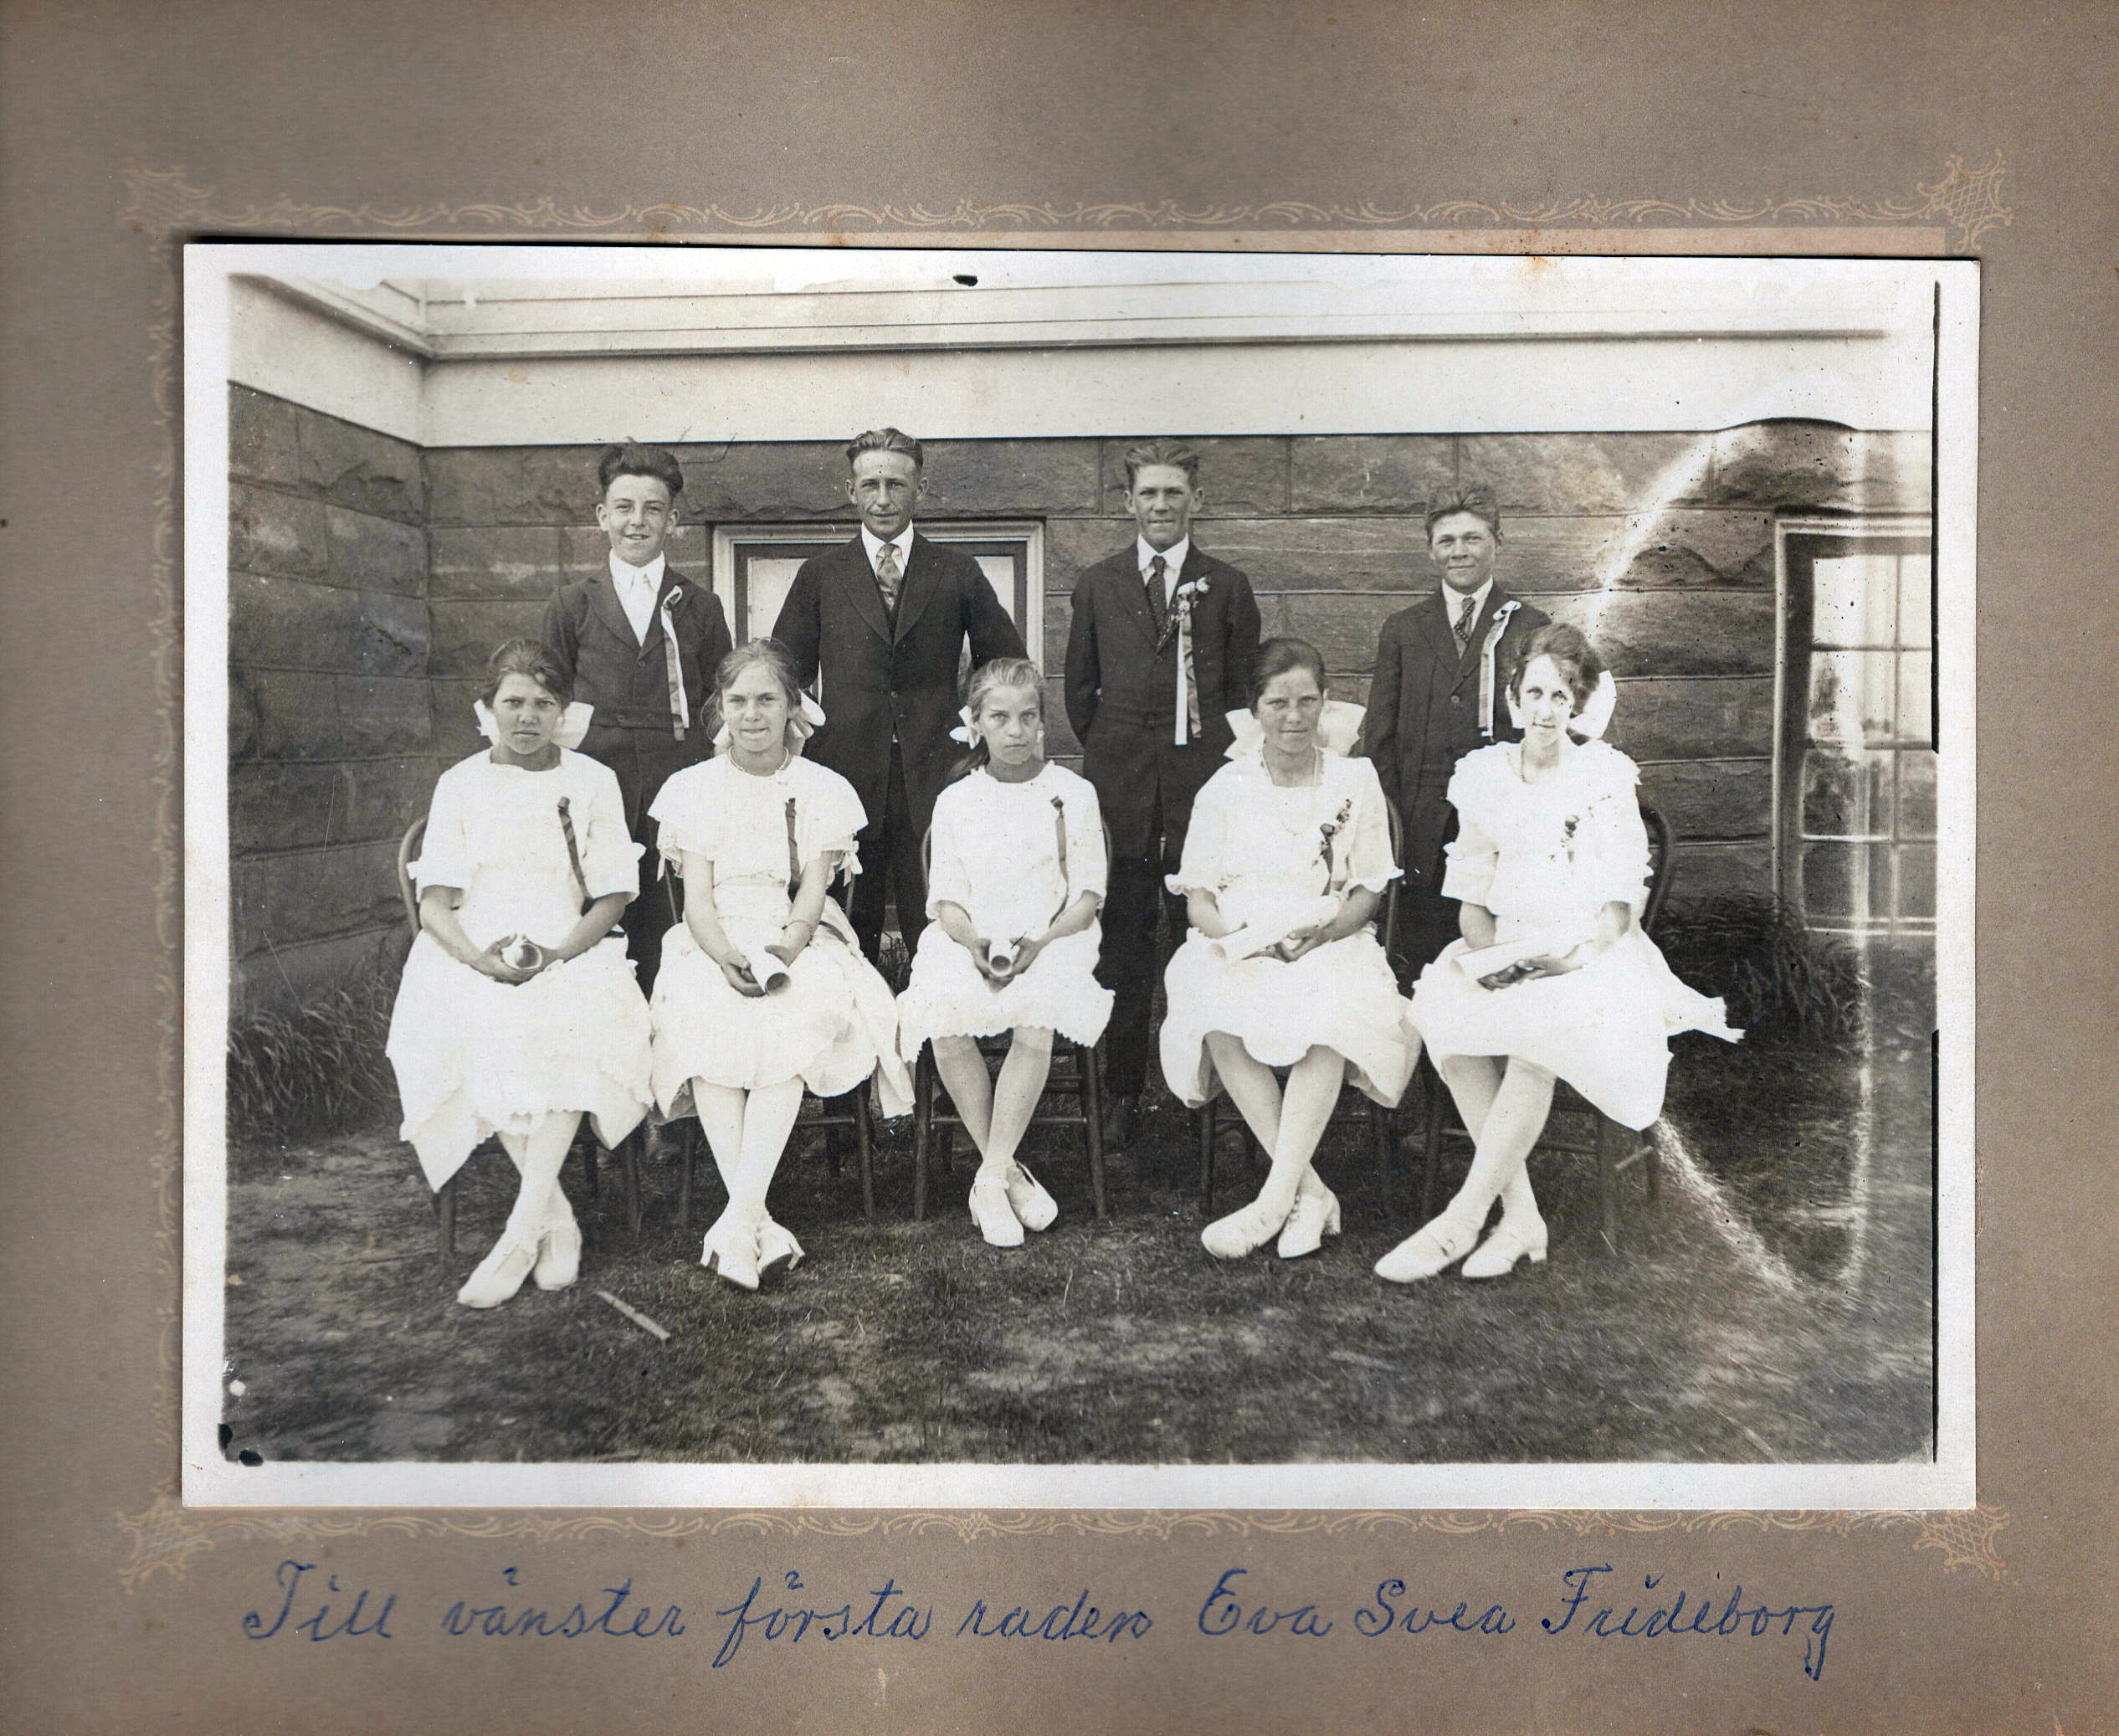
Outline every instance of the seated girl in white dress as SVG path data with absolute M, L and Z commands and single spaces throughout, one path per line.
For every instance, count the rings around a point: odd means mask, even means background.
M 1397 1282 L 1429 1277 L 1463 1255 L 1465 1277 L 1503 1276 L 1521 1259 L 1545 1260 L 1548 1237 L 1525 1167 L 1549 1113 L 1555 1080 L 1562 1078 L 1610 1118 L 1635 1130 L 1648 1127 L 1662 1111 L 1671 1034 L 1696 1029 L 1734 1042 L 1722 1006 L 1681 984 L 1639 925 L 1650 865 L 1634 761 L 1597 738 L 1577 742 L 1570 733 L 1593 695 L 1614 691 L 1598 655 L 1574 628 L 1548 624 L 1531 636 L 1509 685 L 1510 705 L 1524 740 L 1477 749 L 1460 760 L 1448 792 L 1460 828 L 1448 850 L 1443 894 L 1460 900 L 1462 937 L 1424 969 L 1414 989 L 1412 1017 L 1475 1143 L 1468 1179 L 1442 1213 L 1378 1262 L 1377 1275 Z M 1503 1209 L 1492 1235 L 1478 1240 L 1496 1199 Z
M 652 998 L 654 1092 L 665 1117 L 699 1117 L 728 1195 L 727 1207 L 704 1237 L 701 1263 L 737 1287 L 757 1290 L 762 1271 L 802 1259 L 800 1244 L 767 1212 L 767 1194 L 807 1091 L 837 1097 L 874 1081 L 884 1113 L 900 1116 L 911 1107 L 910 1076 L 897 1055 L 894 1001 L 886 983 L 860 954 L 841 908 L 826 895 L 834 876 L 859 872 L 854 839 L 867 819 L 852 786 L 836 773 L 798 757 L 801 700 L 791 660 L 777 642 L 763 639 L 732 650 L 718 670 L 717 700 L 726 738 L 715 758 L 672 775 L 651 804 L 664 855 L 684 877 L 684 920 L 669 931 Z
M 557 744 L 572 685 L 548 649 L 519 639 L 496 650 L 480 711 L 493 746 L 446 770 L 435 785 L 415 878 L 421 926 L 405 963 L 386 1045 L 403 1102 L 403 1136 L 413 1144 L 430 1186 L 442 1187 L 481 1141 L 495 1134 L 521 1175 L 518 1195 L 500 1237 L 457 1295 L 466 1307 L 492 1307 L 513 1297 L 528 1275 L 547 1291 L 572 1284 L 578 1270 L 582 1236 L 557 1178 L 583 1112 L 607 1148 L 636 1127 L 649 1106 L 649 1012 L 614 924 L 635 887 L 639 848 L 627 835 L 618 783 L 610 768 Z
M 928 917 L 898 1009 L 900 1052 L 909 1063 L 931 1040 L 938 1071 L 982 1159 L 970 1190 L 970 1212 L 989 1245 L 1012 1248 L 1056 1220 L 1057 1204 L 1014 1156 L 1045 1087 L 1055 1032 L 1075 1044 L 1094 1045 L 1107 1023 L 1114 996 L 1095 980 L 1108 865 L 1095 791 L 1082 777 L 1044 761 L 1039 674 L 1028 660 L 1004 659 L 985 663 L 972 676 L 964 716 L 972 749 L 965 772 L 938 797 L 929 835 Z M 990 1078 L 976 1038 L 1013 1033 L 997 1083 Z
M 1172 1092 L 1194 1108 L 1224 1086 L 1272 1162 L 1257 1199 L 1205 1228 L 1202 1241 L 1219 1258 L 1241 1257 L 1277 1234 L 1283 1258 L 1308 1254 L 1339 1230 L 1338 1203 L 1311 1166 L 1347 1073 L 1372 1101 L 1395 1106 L 1419 1055 L 1396 981 L 1372 924 L 1383 891 L 1400 871 L 1391 857 L 1385 799 L 1372 763 L 1326 750 L 1318 735 L 1326 691 L 1322 655 L 1302 639 L 1271 639 L 1259 649 L 1252 713 L 1263 729 L 1260 752 L 1235 757 L 1203 786 L 1193 806 L 1179 868 L 1167 886 L 1187 898 L 1191 930 L 1166 971 L 1167 1010 L 1159 1038 L 1162 1069 Z M 1274 1068 L 1290 1069 L 1284 1093 Z

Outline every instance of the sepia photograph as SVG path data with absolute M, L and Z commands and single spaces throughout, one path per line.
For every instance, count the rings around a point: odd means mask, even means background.
M 214 1505 L 1927 1507 L 1972 1500 L 1973 574 L 1978 266 L 1967 261 L 194 243 L 184 259 L 185 1499 Z

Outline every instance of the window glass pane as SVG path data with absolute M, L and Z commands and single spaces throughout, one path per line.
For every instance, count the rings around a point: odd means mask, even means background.
M 1932 922 L 1936 912 L 1936 887 L 1937 859 L 1935 845 L 1927 844 L 1902 845 L 1898 850 L 1899 913 L 1901 919 L 1911 918 Z
M 1808 836 L 1887 836 L 1891 831 L 1892 791 L 1891 754 L 1839 752 L 1829 749 L 1814 750 L 1805 756 L 1802 815 L 1802 831 Z
M 1895 658 L 1891 652 L 1814 651 L 1811 660 L 1811 681 L 1808 733 L 1811 742 L 1856 747 L 1869 739 L 1890 739 L 1893 729 Z
M 1896 868 L 1896 852 L 1887 846 L 1879 846 L 1870 850 L 1868 866 L 1869 890 L 1868 916 L 1878 926 L 1889 927 L 1895 907 L 1893 879 Z
M 1018 618 L 1018 562 L 1009 555 L 981 553 L 972 556 L 987 578 L 1002 606 L 1020 630 L 1022 624 Z
M 732 636 L 737 645 L 770 634 L 796 573 L 806 557 L 805 553 L 788 556 L 752 554 L 744 560 L 744 620 L 730 622 Z
M 1933 724 L 1932 701 L 1932 654 L 1928 652 L 1906 653 L 1900 661 L 1896 735 L 1903 741 L 1924 743 L 1932 741 Z
M 1897 829 L 1901 837 L 1932 840 L 1937 835 L 1937 756 L 1932 750 L 1910 749 L 1899 753 Z
M 1927 647 L 1932 644 L 1932 561 L 1928 556 L 1901 556 L 1897 625 L 1900 643 L 1907 646 Z
M 1813 640 L 1820 645 L 1891 645 L 1894 639 L 1899 578 L 1897 557 L 1891 555 L 1855 554 L 1819 558 L 1814 562 L 1813 581 Z
M 1829 918 L 1842 922 L 1865 917 L 1865 876 L 1862 872 L 1869 845 L 1829 843 L 1806 845 L 1803 850 L 1803 901 L 1807 914 L 1813 920 Z

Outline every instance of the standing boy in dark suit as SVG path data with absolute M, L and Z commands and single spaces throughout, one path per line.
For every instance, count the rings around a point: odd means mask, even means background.
M 670 913 L 657 891 L 659 860 L 654 825 L 646 810 L 668 776 L 708 756 L 716 726 L 711 706 L 718 665 L 732 646 L 724 611 L 711 588 L 668 567 L 663 548 L 678 518 L 682 471 L 672 454 L 629 441 L 607 448 L 599 459 L 597 521 L 610 542 L 606 569 L 557 589 L 547 605 L 542 627 L 543 641 L 573 676 L 575 698 L 595 708 L 580 751 L 610 766 L 618 779 L 629 832 L 643 846 L 639 894 L 628 905 L 622 920 L 644 990 L 651 989 Z
M 1191 519 L 1201 503 L 1198 454 L 1175 440 L 1153 440 L 1126 452 L 1127 506 L 1137 528 L 1134 544 L 1085 571 L 1074 590 L 1065 675 L 1066 713 L 1085 749 L 1084 773 L 1095 788 L 1113 855 L 1098 977 L 1116 996 L 1106 1044 L 1106 1143 L 1121 1148 L 1132 1137 L 1150 1050 L 1150 1009 L 1157 973 L 1157 917 L 1167 904 L 1173 937 L 1185 932 L 1183 904 L 1163 892 L 1162 876 L 1178 867 L 1194 796 L 1224 762 L 1232 735 L 1224 713 L 1250 705 L 1250 668 L 1260 643 L 1260 616 L 1246 574 L 1203 552 L 1190 538 Z
M 877 959 L 889 894 L 895 894 L 900 932 L 909 949 L 924 926 L 926 895 L 920 849 L 938 794 L 949 778 L 957 751 L 948 733 L 958 724 L 958 660 L 967 642 L 973 667 L 996 658 L 1024 656 L 1024 642 L 978 566 L 969 556 L 932 542 L 912 531 L 914 508 L 925 487 L 921 444 L 893 427 L 865 432 L 847 445 L 849 497 L 861 517 L 860 534 L 839 548 L 803 562 L 772 629 L 828 717 L 805 747 L 806 758 L 838 772 L 852 783 L 869 817 L 858 840 L 860 865 L 847 913 L 866 955 Z
M 1429 557 L 1441 581 L 1437 589 L 1383 623 L 1358 752 L 1370 758 L 1403 820 L 1405 901 L 1401 909 L 1402 960 L 1415 972 L 1458 936 L 1457 905 L 1440 896 L 1442 850 L 1455 829 L 1455 816 L 1445 797 L 1450 776 L 1462 755 L 1493 741 L 1521 739 L 1521 732 L 1511 726 L 1506 696 L 1508 676 L 1521 645 L 1548 617 L 1504 593 L 1491 577 L 1501 542 L 1498 507 L 1490 489 L 1475 484 L 1446 491 L 1432 504 L 1424 520 Z

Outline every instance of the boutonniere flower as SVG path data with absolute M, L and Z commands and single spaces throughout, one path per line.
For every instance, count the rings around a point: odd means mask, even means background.
M 1174 593 L 1172 608 L 1166 618 L 1157 639 L 1157 649 L 1159 655 L 1183 625 L 1188 625 L 1190 617 L 1198 602 L 1207 594 L 1210 588 L 1210 578 L 1203 575 L 1179 583 Z

